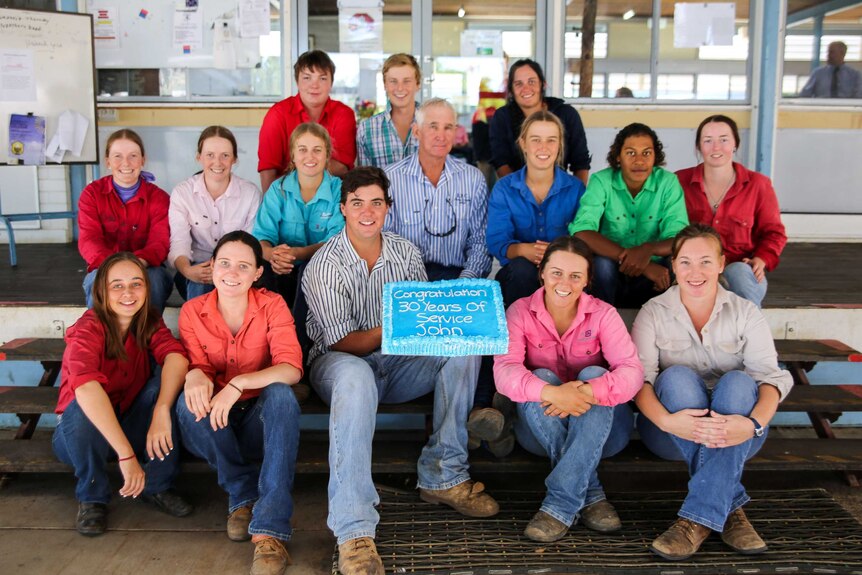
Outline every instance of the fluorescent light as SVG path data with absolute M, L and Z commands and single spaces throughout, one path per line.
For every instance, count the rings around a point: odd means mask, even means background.
M 634 17 L 636 12 L 632 9 L 630 9 L 623 13 L 622 18 L 624 20 L 628 20 Z
M 458 10 L 457 15 L 460 18 L 464 18 L 464 17 L 466 13 L 465 9 L 463 5 L 461 5 Z

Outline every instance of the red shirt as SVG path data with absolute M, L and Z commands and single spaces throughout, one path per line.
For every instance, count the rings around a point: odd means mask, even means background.
M 113 187 L 113 181 L 110 175 L 94 181 L 84 188 L 78 204 L 78 218 L 79 232 L 78 247 L 80 253 L 87 263 L 89 272 L 95 269 L 109 256 L 120 251 L 130 251 L 147 262 L 148 266 L 160 266 L 165 260 L 169 251 L 170 239 L 168 214 L 170 202 L 168 194 L 154 184 L 143 180 L 137 193 L 124 205 Z
M 180 338 L 187 351 L 190 362 L 189 369 L 201 369 L 214 383 L 219 392 L 237 375 L 259 371 L 275 365 L 287 363 L 302 371 L 302 353 L 296 335 L 293 318 L 281 295 L 262 289 L 251 288 L 248 293 L 248 308 L 242 325 L 235 336 L 231 333 L 218 309 L 218 292 L 214 291 L 186 302 L 181 309 L 179 321 Z M 263 389 L 244 390 L 240 400 L 245 400 L 258 396 Z
M 269 169 L 274 169 L 280 174 L 286 170 L 290 158 L 289 141 L 292 132 L 299 124 L 312 121 L 301 101 L 298 94 L 287 98 L 273 105 L 265 116 L 260 130 L 258 154 L 259 158 L 258 172 Z M 354 112 L 344 104 L 330 98 L 326 103 L 317 123 L 324 127 L 330 136 L 332 144 L 332 158 L 346 165 L 348 169 L 353 169 L 356 157 L 356 122 Z
M 720 234 L 728 264 L 745 258 L 760 257 L 770 271 L 776 268 L 787 240 L 785 229 L 780 216 L 780 210 L 775 192 L 769 178 L 734 162 L 736 179 L 714 214 L 706 196 L 703 181 L 703 164 L 675 172 L 684 191 L 686 205 L 690 222 L 707 224 L 715 228 Z
M 147 349 L 138 348 L 135 339 L 130 335 L 126 338 L 125 348 L 128 359 L 124 361 L 106 358 L 105 328 L 93 310 L 88 310 L 67 330 L 65 338 L 66 346 L 62 361 L 60 390 L 56 413 L 61 414 L 75 397 L 75 390 L 82 385 L 91 381 L 97 381 L 105 390 L 113 406 L 123 413 L 129 408 L 151 376 L 150 359 L 151 353 L 159 365 L 163 365 L 168 354 L 177 353 L 186 358 L 185 351 L 180 343 L 171 333 L 162 320 L 158 320 L 158 328 L 152 336 Z

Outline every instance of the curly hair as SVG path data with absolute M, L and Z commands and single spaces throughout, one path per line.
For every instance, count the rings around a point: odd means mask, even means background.
M 665 156 L 662 144 L 654 130 L 642 123 L 631 123 L 618 132 L 610 148 L 607 158 L 608 165 L 615 170 L 620 170 L 620 164 L 619 159 L 626 139 L 633 136 L 647 136 L 651 138 L 653 142 L 653 150 L 655 157 L 654 166 L 663 166 L 665 163 Z

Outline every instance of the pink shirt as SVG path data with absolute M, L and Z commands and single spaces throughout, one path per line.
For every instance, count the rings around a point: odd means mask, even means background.
M 510 306 L 507 312 L 509 339 L 508 354 L 495 356 L 494 374 L 497 390 L 516 402 L 539 402 L 542 388 L 548 383 L 532 374 L 533 369 L 545 368 L 551 370 L 564 382 L 575 380 L 582 369 L 589 366 L 606 367 L 610 371 L 590 382 L 596 402 L 601 405 L 612 406 L 631 400 L 643 385 L 643 369 L 638 358 L 637 350 L 621 318 L 614 307 L 587 294 L 580 294 L 577 315 L 562 337 L 558 334 L 553 320 L 544 304 L 544 288 L 540 288 L 531 296 L 520 299 Z

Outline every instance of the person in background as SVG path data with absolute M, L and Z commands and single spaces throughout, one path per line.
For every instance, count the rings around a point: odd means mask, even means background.
M 413 128 L 417 106 L 416 98 L 421 86 L 421 70 L 417 61 L 411 54 L 399 53 L 388 57 L 382 67 L 383 84 L 387 97 L 386 110 L 359 123 L 357 134 L 357 164 L 363 166 L 374 166 L 382 168 L 401 160 L 417 151 L 418 143 L 413 134 Z
M 530 452 L 550 458 L 553 469 L 545 481 L 547 492 L 540 509 L 528 524 L 524 533 L 529 539 L 540 542 L 552 542 L 562 538 L 579 517 L 587 528 L 601 532 L 613 532 L 621 529 L 621 522 L 613 506 L 607 501 L 596 471 L 600 458 L 616 454 L 628 444 L 634 421 L 632 410 L 626 404 L 643 385 L 643 371 L 634 345 L 620 316 L 612 306 L 585 293 L 591 278 L 592 253 L 583 240 L 564 235 L 547 246 L 540 264 L 541 286 L 532 295 L 518 300 L 507 311 L 509 338 L 508 353 L 495 358 L 494 373 L 499 391 L 517 403 L 515 430 L 519 443 Z
M 670 252 L 672 239 L 688 222 L 683 192 L 675 175 L 661 167 L 665 162 L 663 147 L 655 132 L 645 124 L 631 123 L 617 134 L 607 156 L 609 167 L 593 175 L 581 200 L 577 216 L 569 226 L 569 232 L 584 240 L 596 255 L 591 294 L 617 307 L 638 307 L 657 293 L 668 288 L 672 280 L 665 262 Z
M 163 265 L 168 254 L 170 239 L 168 212 L 170 201 L 168 194 L 141 175 L 146 160 L 143 142 L 137 133 L 127 128 L 112 133 L 107 140 L 105 150 L 105 161 L 110 174 L 88 184 L 82 192 L 78 207 L 78 224 L 79 228 L 78 249 L 87 264 L 87 272 L 82 283 L 88 309 L 93 306 L 92 291 L 97 269 L 108 256 L 121 251 L 132 251 L 144 264 L 149 278 L 150 302 L 161 313 L 173 287 L 172 275 Z
M 181 310 L 179 321 L 180 336 L 190 358 L 190 368 L 176 408 L 186 448 L 217 471 L 219 484 L 228 494 L 227 536 L 234 541 L 251 541 L 256 545 L 250 575 L 281 575 L 290 561 L 285 545 L 292 533 L 290 522 L 293 510 L 292 490 L 299 439 L 300 408 L 291 386 L 302 377 L 302 357 L 290 311 L 280 296 L 254 286 L 263 274 L 263 257 L 259 242 L 245 231 L 239 230 L 225 234 L 215 247 L 212 260 L 214 291 L 186 303 Z
M 112 496 L 106 464 L 112 450 L 116 455 L 123 481 L 119 494 L 125 497 L 141 498 L 173 516 L 182 517 L 191 513 L 194 508 L 170 488 L 179 470 L 179 432 L 172 410 L 188 368 L 186 352 L 150 305 L 149 277 L 145 263 L 129 251 L 108 255 L 97 269 L 93 285 L 93 305 L 66 333 L 57 411 L 58 420 L 53 437 L 53 449 L 59 460 L 73 467 L 77 479 L 76 496 L 78 507 L 76 530 L 84 536 L 98 536 L 107 529 L 107 505 Z
M 789 372 L 779 368 L 771 330 L 761 311 L 751 302 L 723 289 L 718 280 L 725 263 L 720 237 L 715 230 L 702 224 L 691 224 L 675 237 L 672 248 L 672 263 L 678 284 L 645 304 L 634 321 L 632 333 L 644 371 L 645 384 L 637 396 L 639 434 L 647 448 L 664 459 L 685 461 L 690 472 L 689 490 L 673 525 L 651 543 L 650 550 L 666 560 L 683 560 L 692 556 L 712 531 L 721 532 L 721 538 L 731 549 L 743 554 L 760 554 L 768 549 L 747 518 L 742 507 L 750 500 L 741 482 L 745 461 L 754 456 L 766 440 L 769 423 L 794 383 Z
M 635 97 L 631 89 L 624 86 L 617 89 L 614 96 L 616 98 L 633 98 Z
M 704 119 L 697 128 L 695 146 L 703 161 L 699 165 L 675 172 L 684 191 L 688 217 L 691 222 L 711 225 L 719 232 L 727 261 L 722 276 L 726 288 L 760 307 L 767 290 L 766 272 L 776 269 L 787 239 L 776 195 L 769 178 L 733 161 L 733 157 L 740 144 L 739 132 L 735 120 L 723 115 L 713 115 Z
M 573 174 L 587 184 L 591 160 L 582 121 L 577 111 L 561 99 L 545 96 L 546 83 L 542 69 L 535 61 L 528 59 L 517 60 L 510 68 L 507 86 L 508 100 L 506 105 L 496 110 L 490 122 L 490 134 L 492 161 L 498 176 L 502 177 L 521 168 L 524 162 L 517 144 L 523 120 L 536 111 L 546 110 L 559 117 L 565 129 L 566 140 L 564 145 L 565 155 L 562 164 L 563 169 Z
M 862 98 L 862 72 L 853 68 L 844 62 L 847 50 L 847 45 L 840 41 L 829 43 L 826 64 L 814 70 L 798 96 L 802 97 L 825 98 Z
M 291 159 L 289 144 L 292 132 L 301 123 L 314 122 L 323 126 L 329 134 L 332 142 L 332 152 L 327 168 L 332 175 L 341 176 L 354 166 L 356 155 L 356 122 L 354 112 L 346 105 L 329 97 L 334 82 L 335 66 L 328 54 L 319 50 L 312 50 L 302 54 L 294 65 L 294 76 L 299 93 L 273 105 L 267 113 L 260 128 L 258 155 L 259 159 L 258 168 L 261 180 L 261 189 L 265 191 L 269 189 L 273 181 L 287 170 Z
M 203 129 L 198 141 L 196 159 L 202 167 L 202 171 L 176 186 L 170 197 L 169 221 L 171 238 L 168 261 L 179 273 L 175 280 L 181 294 L 188 300 L 213 290 L 211 260 L 213 247 L 225 233 L 239 229 L 251 231 L 258 208 L 261 202 L 261 193 L 253 183 L 232 174 L 232 167 L 237 163 L 237 142 L 231 131 L 222 126 L 213 125 Z

